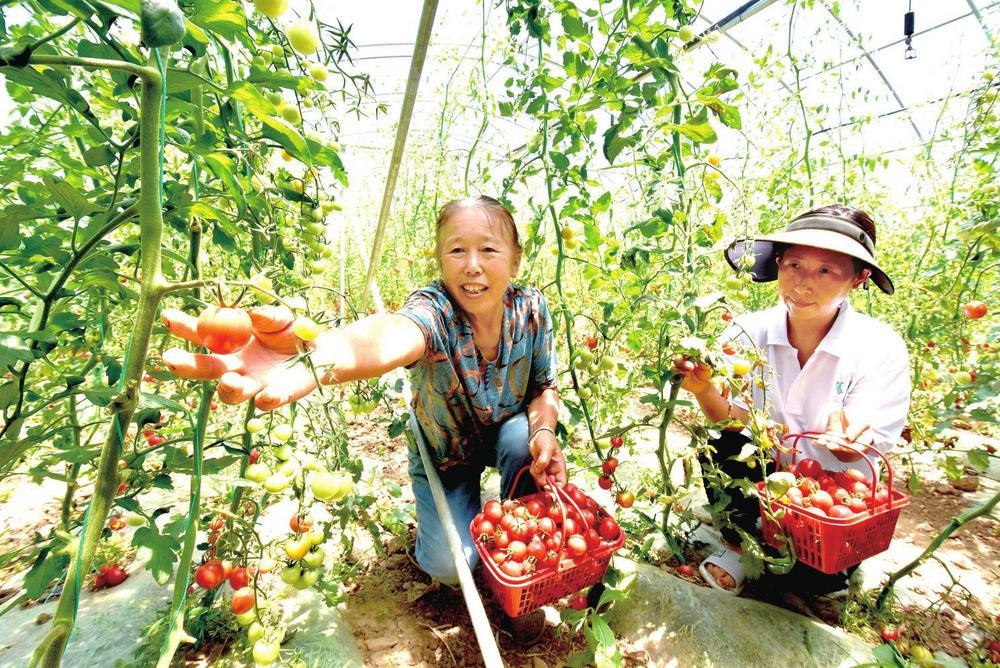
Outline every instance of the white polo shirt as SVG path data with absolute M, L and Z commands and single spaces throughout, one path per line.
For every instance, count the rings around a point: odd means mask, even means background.
M 845 300 L 832 327 L 803 367 L 799 364 L 797 351 L 788 341 L 787 312 L 784 304 L 737 318 L 729 332 L 732 340 L 744 345 L 757 345 L 767 357 L 769 367 L 764 371 L 765 389 L 753 385 L 752 398 L 757 409 L 769 406 L 771 419 L 788 426 L 790 433 L 826 430 L 829 415 L 836 410 L 843 410 L 852 428 L 867 424 L 873 444 L 885 454 L 896 444 L 906 420 L 910 395 L 910 382 L 908 353 L 903 339 L 888 325 L 858 312 Z M 828 450 L 801 438 L 797 447 L 803 452 L 797 456 L 817 459 L 826 470 L 842 470 L 848 466 L 834 457 Z M 734 397 L 734 404 L 747 408 L 741 397 Z

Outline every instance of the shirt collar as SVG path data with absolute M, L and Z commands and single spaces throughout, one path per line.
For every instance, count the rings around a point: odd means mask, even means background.
M 844 356 L 846 349 L 846 332 L 849 320 L 853 318 L 854 310 L 846 298 L 841 304 L 836 318 L 830 330 L 817 347 L 817 351 L 823 351 L 839 358 Z M 784 304 L 779 304 L 775 309 L 774 317 L 768 319 L 768 326 L 767 339 L 770 345 L 792 347 L 788 339 L 787 322 L 787 310 Z

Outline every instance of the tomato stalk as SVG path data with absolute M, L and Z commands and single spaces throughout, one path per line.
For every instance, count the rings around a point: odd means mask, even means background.
M 66 465 L 66 474 L 67 486 L 61 507 L 61 518 L 60 522 L 62 529 L 69 531 L 70 525 L 74 495 L 78 486 L 77 479 L 81 466 L 79 462 Z M 81 429 L 78 417 L 76 395 L 69 395 L 68 400 L 68 412 L 74 451 L 79 451 L 81 447 L 81 441 L 80 437 Z
M 113 417 L 97 466 L 95 487 L 79 547 L 71 557 L 59 604 L 49 632 L 34 651 L 30 666 L 58 667 L 75 622 L 81 580 L 89 570 L 94 552 L 118 488 L 118 463 L 127 431 L 139 399 L 139 389 L 152 330 L 164 286 L 160 267 L 162 230 L 160 156 L 161 101 L 163 82 L 161 75 L 154 67 L 113 60 L 61 56 L 33 55 L 30 61 L 32 65 L 72 66 L 121 71 L 137 76 L 142 82 L 140 130 L 140 167 L 141 189 L 139 203 L 142 279 L 140 295 L 122 374 L 122 392 L 108 405 Z
M 204 437 L 209 421 L 210 408 L 215 391 L 215 383 L 205 382 L 201 384 L 202 396 L 194 436 L 194 471 L 191 480 L 188 520 L 183 543 L 177 566 L 171 610 L 169 617 L 169 630 L 157 663 L 157 668 L 168 668 L 179 645 L 183 642 L 195 642 L 193 638 L 184 630 L 184 607 L 186 599 L 193 555 L 197 538 L 199 510 L 201 498 L 202 467 Z

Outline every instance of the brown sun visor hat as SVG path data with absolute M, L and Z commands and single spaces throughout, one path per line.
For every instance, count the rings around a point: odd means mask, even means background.
M 735 271 L 740 269 L 742 256 L 750 249 L 755 260 L 750 271 L 755 282 L 767 282 L 777 279 L 776 245 L 802 245 L 841 253 L 861 261 L 871 272 L 871 280 L 886 294 L 893 295 L 894 289 L 892 281 L 876 262 L 874 240 L 857 226 L 838 218 L 822 214 L 807 214 L 796 219 L 782 232 L 751 239 L 735 240 L 725 251 L 726 260 Z

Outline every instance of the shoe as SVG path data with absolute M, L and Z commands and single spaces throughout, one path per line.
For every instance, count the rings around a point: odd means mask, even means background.
M 545 631 L 545 615 L 543 610 L 539 609 L 529 613 L 516 617 L 507 617 L 508 624 L 512 638 L 520 647 L 529 647 L 538 643 Z
M 730 595 L 737 596 L 742 592 L 745 579 L 745 570 L 740 552 L 723 548 L 704 559 L 699 566 L 699 571 L 704 579 L 711 587 Z M 733 588 L 722 587 L 707 568 L 708 565 L 713 565 L 726 571 L 732 578 L 735 584 Z

